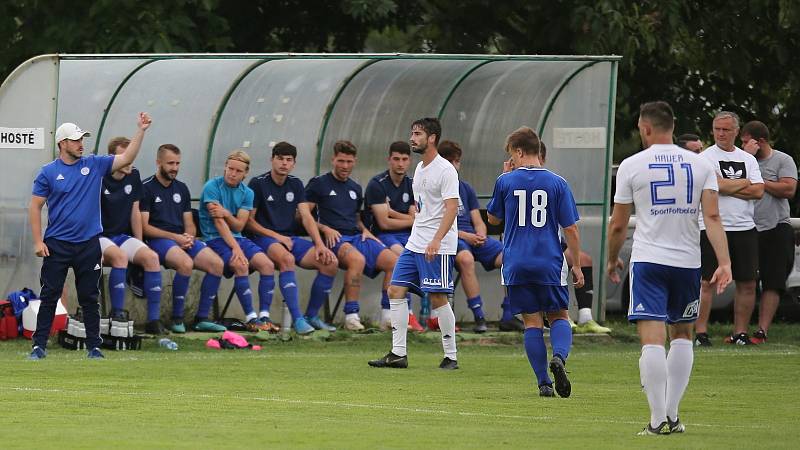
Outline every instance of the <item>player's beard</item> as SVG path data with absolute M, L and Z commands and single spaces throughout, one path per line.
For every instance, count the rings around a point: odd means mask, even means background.
M 426 147 L 418 147 L 415 145 L 411 145 L 411 151 L 417 154 L 423 154 L 425 153 Z
M 164 180 L 173 180 L 177 177 L 177 173 L 173 175 L 173 174 L 168 171 L 161 168 L 159 168 L 160 174 Z

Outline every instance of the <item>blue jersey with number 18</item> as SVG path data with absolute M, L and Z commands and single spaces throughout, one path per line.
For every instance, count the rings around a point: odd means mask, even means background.
M 533 284 L 567 286 L 568 268 L 561 249 L 560 238 L 560 229 L 573 225 L 579 218 L 573 195 L 567 183 L 563 178 L 544 168 L 522 167 L 498 177 L 494 189 L 493 195 L 487 206 L 487 213 L 504 220 L 502 280 L 504 285 L 514 285 Z

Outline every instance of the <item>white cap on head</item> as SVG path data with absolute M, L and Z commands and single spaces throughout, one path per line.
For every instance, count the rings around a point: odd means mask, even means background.
M 82 130 L 74 123 L 64 123 L 59 126 L 55 133 L 55 139 L 57 144 L 66 139 L 73 140 L 78 140 L 85 136 L 91 136 L 90 132 Z

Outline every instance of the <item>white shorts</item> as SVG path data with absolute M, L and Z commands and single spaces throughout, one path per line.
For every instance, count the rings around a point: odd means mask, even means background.
M 124 234 L 109 237 L 101 236 L 99 239 L 102 253 L 105 253 L 106 249 L 113 246 L 118 247 L 127 255 L 128 261 L 132 263 L 135 255 L 142 247 L 147 247 L 147 245 L 141 241 L 133 237 Z

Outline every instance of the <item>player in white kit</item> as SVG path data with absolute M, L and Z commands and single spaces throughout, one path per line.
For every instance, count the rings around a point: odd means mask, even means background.
M 455 317 L 448 300 L 448 294 L 452 294 L 454 285 L 452 274 L 457 245 L 457 229 L 455 221 L 459 204 L 459 183 L 457 173 L 453 165 L 438 154 L 437 146 L 441 133 L 441 126 L 437 118 L 423 118 L 412 123 L 410 140 L 412 151 L 423 156 L 414 173 L 413 188 L 417 211 L 409 239 L 395 266 L 388 291 L 392 331 L 392 350 L 380 359 L 369 361 L 369 365 L 375 367 L 406 368 L 408 364 L 406 343 L 409 312 L 405 294 L 410 290 L 418 295 L 428 294 L 434 313 L 438 315 L 444 355 L 439 367 L 446 370 L 458 369 L 455 334 Z
M 639 434 L 652 435 L 684 432 L 684 426 L 678 417 L 678 407 L 689 380 L 693 362 L 692 326 L 698 315 L 700 284 L 700 235 L 698 217 L 701 204 L 707 234 L 719 264 L 711 279 L 720 293 L 731 281 L 731 267 L 726 238 L 718 208 L 718 186 L 714 169 L 707 159 L 686 151 L 672 143 L 674 120 L 672 108 L 664 101 L 646 103 L 641 106 L 638 125 L 645 150 L 624 160 L 617 171 L 617 185 L 611 221 L 609 228 L 607 272 L 613 283 L 621 281 L 617 270 L 622 265 L 618 255 L 625 237 L 631 210 L 635 204 L 637 220 L 630 266 L 630 301 L 628 319 L 636 323 L 642 346 L 642 352 L 639 362 L 641 382 L 648 399 L 651 415 L 649 423 Z M 669 325 L 670 346 L 668 355 L 665 350 L 666 330 L 663 322 Z

